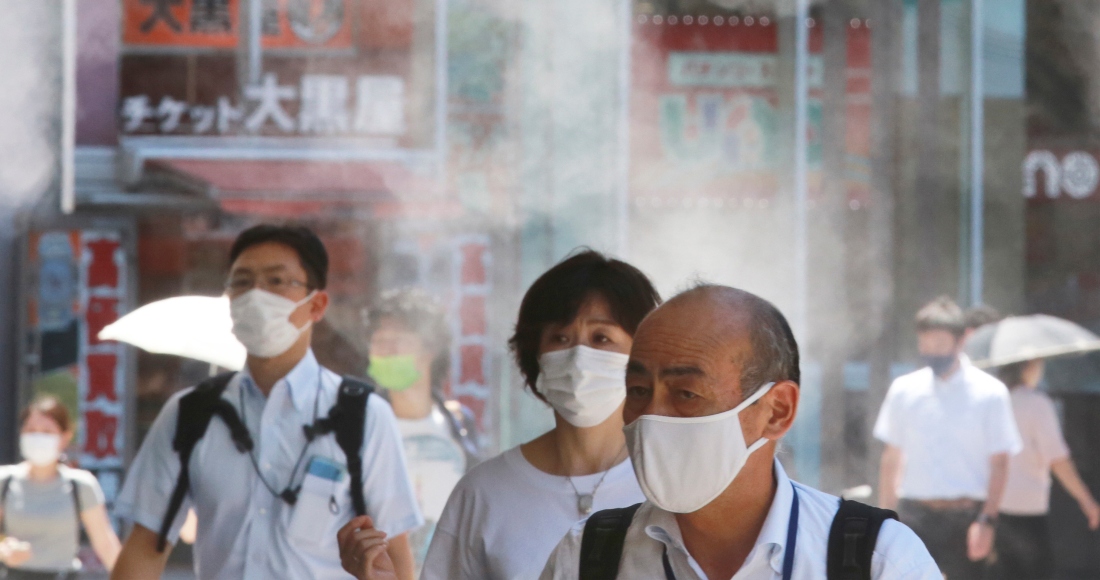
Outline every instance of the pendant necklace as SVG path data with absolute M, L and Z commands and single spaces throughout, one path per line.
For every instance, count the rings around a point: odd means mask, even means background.
M 587 516 L 593 511 L 594 501 L 594 497 L 602 483 L 606 478 L 611 469 L 618 465 L 618 459 L 625 447 L 616 455 L 612 464 L 603 474 L 593 489 L 591 493 L 581 494 L 573 481 L 572 476 L 567 476 L 567 479 L 572 487 L 577 500 L 577 508 L 580 514 Z

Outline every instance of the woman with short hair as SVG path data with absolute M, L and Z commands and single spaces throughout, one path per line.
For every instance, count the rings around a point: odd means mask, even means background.
M 0 468 L 0 576 L 9 580 L 37 580 L 75 578 L 81 566 L 77 557 L 82 526 L 99 558 L 109 571 L 122 548 L 106 512 L 103 493 L 94 475 L 87 471 L 68 467 L 61 462 L 62 454 L 72 440 L 73 429 L 68 411 L 55 397 L 44 397 L 33 401 L 20 415 L 20 449 L 25 462 Z
M 555 546 L 574 524 L 595 511 L 632 505 L 644 501 L 626 450 L 622 413 L 625 396 L 625 371 L 634 333 L 644 317 L 660 303 L 659 295 L 645 275 L 632 266 L 593 251 L 582 251 L 557 264 L 535 281 L 523 299 L 510 345 L 527 387 L 554 410 L 555 427 L 548 432 L 475 467 L 459 481 L 447 503 L 432 538 L 421 578 L 428 580 L 468 580 L 537 578 Z M 388 562 L 378 561 L 385 538 L 364 520 L 354 520 L 341 531 L 341 553 L 346 569 L 361 580 L 387 577 Z

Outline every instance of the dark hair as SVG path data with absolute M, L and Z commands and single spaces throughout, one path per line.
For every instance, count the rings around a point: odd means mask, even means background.
M 1029 361 L 1022 361 L 1002 366 L 996 369 L 995 376 L 1010 389 L 1023 385 L 1023 372 L 1027 366 Z
M 966 310 L 964 315 L 965 325 L 967 329 L 975 329 L 987 324 L 995 323 L 1001 320 L 1003 316 L 998 310 L 985 304 L 978 304 Z
M 422 290 L 411 288 L 402 288 L 384 292 L 375 304 L 369 311 L 366 323 L 366 331 L 369 339 L 373 335 L 382 319 L 391 318 L 396 320 L 418 336 L 427 350 L 433 353 L 430 381 L 433 393 L 443 397 L 443 388 L 450 371 L 450 356 L 451 332 L 444 310 L 434 298 Z
M 680 294 L 681 296 L 699 292 L 720 292 L 724 297 L 727 304 L 743 307 L 749 312 L 750 320 L 748 327 L 750 342 L 752 346 L 752 356 L 744 362 L 740 378 L 743 396 L 747 397 L 769 382 L 790 381 L 800 385 L 800 355 L 797 341 L 789 324 L 782 312 L 769 301 L 749 292 L 731 287 L 707 283 L 700 283 Z
M 303 226 L 285 226 L 270 224 L 261 224 L 243 231 L 235 240 L 230 250 L 230 263 L 234 262 L 245 250 L 253 246 L 271 242 L 277 243 L 290 247 L 298 254 L 300 263 L 307 275 L 307 283 L 311 289 L 322 289 L 326 288 L 329 263 L 328 255 L 324 245 L 314 232 Z
M 950 332 L 959 338 L 967 328 L 964 314 L 961 308 L 948 296 L 940 296 L 923 307 L 916 314 L 915 320 L 918 332 L 937 330 L 944 330 Z
M 50 418 L 58 425 L 62 432 L 70 432 L 72 427 L 72 422 L 68 410 L 56 397 L 47 395 L 38 397 L 23 409 L 19 416 L 19 424 L 22 427 L 30 416 L 35 412 L 40 413 Z
M 593 296 L 600 296 L 606 300 L 613 320 L 632 336 L 643 319 L 661 303 L 660 296 L 648 278 L 635 267 L 592 250 L 584 249 L 566 258 L 539 277 L 527 291 L 521 303 L 514 334 L 508 342 L 526 384 L 539 399 L 546 400 L 534 389 L 540 370 L 538 359 L 542 333 L 550 324 L 568 324 L 574 320 L 583 304 Z

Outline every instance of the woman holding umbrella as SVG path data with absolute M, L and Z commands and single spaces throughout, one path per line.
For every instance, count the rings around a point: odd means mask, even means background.
M 1050 398 L 1037 388 L 1042 379 L 1045 363 L 1040 358 L 999 367 L 997 375 L 1010 388 L 1014 413 L 1024 444 L 1023 451 L 1011 459 L 996 540 L 997 562 L 994 567 L 994 579 L 1042 580 L 1050 577 L 1052 561 L 1047 517 L 1052 473 L 1078 503 L 1092 531 L 1100 527 L 1100 507 L 1080 477 L 1064 440 L 1054 405 Z

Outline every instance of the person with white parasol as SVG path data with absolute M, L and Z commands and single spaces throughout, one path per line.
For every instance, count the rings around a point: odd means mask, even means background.
M 991 368 L 1010 390 L 1013 410 L 1024 445 L 1022 452 L 1011 458 L 995 544 L 996 560 L 991 569 L 993 580 L 1043 580 L 1052 577 L 1052 559 L 1048 523 L 1051 472 L 1078 503 L 1092 530 L 1100 528 L 1100 506 L 1078 473 L 1063 436 L 1053 400 L 1038 388 L 1042 381 L 1046 359 L 1100 349 L 1100 337 L 1073 323 L 1046 314 L 1006 318 L 978 329 L 967 343 L 966 350 L 977 366 Z

